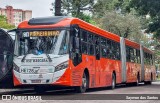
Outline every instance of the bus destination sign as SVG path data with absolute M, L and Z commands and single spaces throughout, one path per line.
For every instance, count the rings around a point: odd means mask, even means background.
M 31 37 L 44 36 L 56 36 L 60 34 L 60 31 L 31 31 L 33 32 L 29 32 L 30 36 Z

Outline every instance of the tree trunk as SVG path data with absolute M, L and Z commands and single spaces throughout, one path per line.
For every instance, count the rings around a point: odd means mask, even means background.
M 61 0 L 55 0 L 55 16 L 61 16 L 62 15 L 61 12 Z

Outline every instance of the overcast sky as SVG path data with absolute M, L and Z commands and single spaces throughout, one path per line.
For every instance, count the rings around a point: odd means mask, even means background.
M 51 16 L 53 15 L 51 11 L 50 12 L 51 4 L 54 0 L 0 0 L 0 7 L 3 8 L 7 5 L 13 6 L 13 8 L 17 9 L 32 10 L 32 17 L 40 17 Z

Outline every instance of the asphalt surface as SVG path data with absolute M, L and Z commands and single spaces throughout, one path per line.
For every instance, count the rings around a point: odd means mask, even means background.
M 118 85 L 115 90 L 111 90 L 109 87 L 105 88 L 102 88 L 90 89 L 85 93 L 81 94 L 75 93 L 75 91 L 74 90 L 70 88 L 64 89 L 55 89 L 51 88 L 44 93 L 37 93 L 32 89 L 34 88 L 25 88 L 7 89 L 0 89 L 0 96 L 3 95 L 11 95 L 13 100 L 13 95 L 15 100 L 9 101 L 11 100 L 1 100 L 0 103 L 22 103 L 22 101 L 20 100 L 16 100 L 18 99 L 14 97 L 22 96 L 21 97 L 20 99 L 22 99 L 22 97 L 27 96 L 31 97 L 34 96 L 40 96 L 33 100 L 23 100 L 23 103 L 33 102 L 34 103 L 76 103 L 74 102 L 81 103 L 112 103 L 110 102 L 117 103 L 160 103 L 160 81 L 155 81 L 157 82 L 153 82 L 152 85 L 145 85 L 142 83 L 138 85 L 140 86 L 134 86 L 128 85 L 130 86 L 122 85 Z

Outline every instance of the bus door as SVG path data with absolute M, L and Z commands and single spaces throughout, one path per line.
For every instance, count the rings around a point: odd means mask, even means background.
M 99 86 L 100 84 L 100 74 L 101 70 L 99 69 L 101 69 L 100 60 L 100 37 L 99 36 L 95 36 L 95 54 L 96 58 L 95 65 L 95 69 L 96 73 L 95 71 L 96 75 L 96 86 Z

